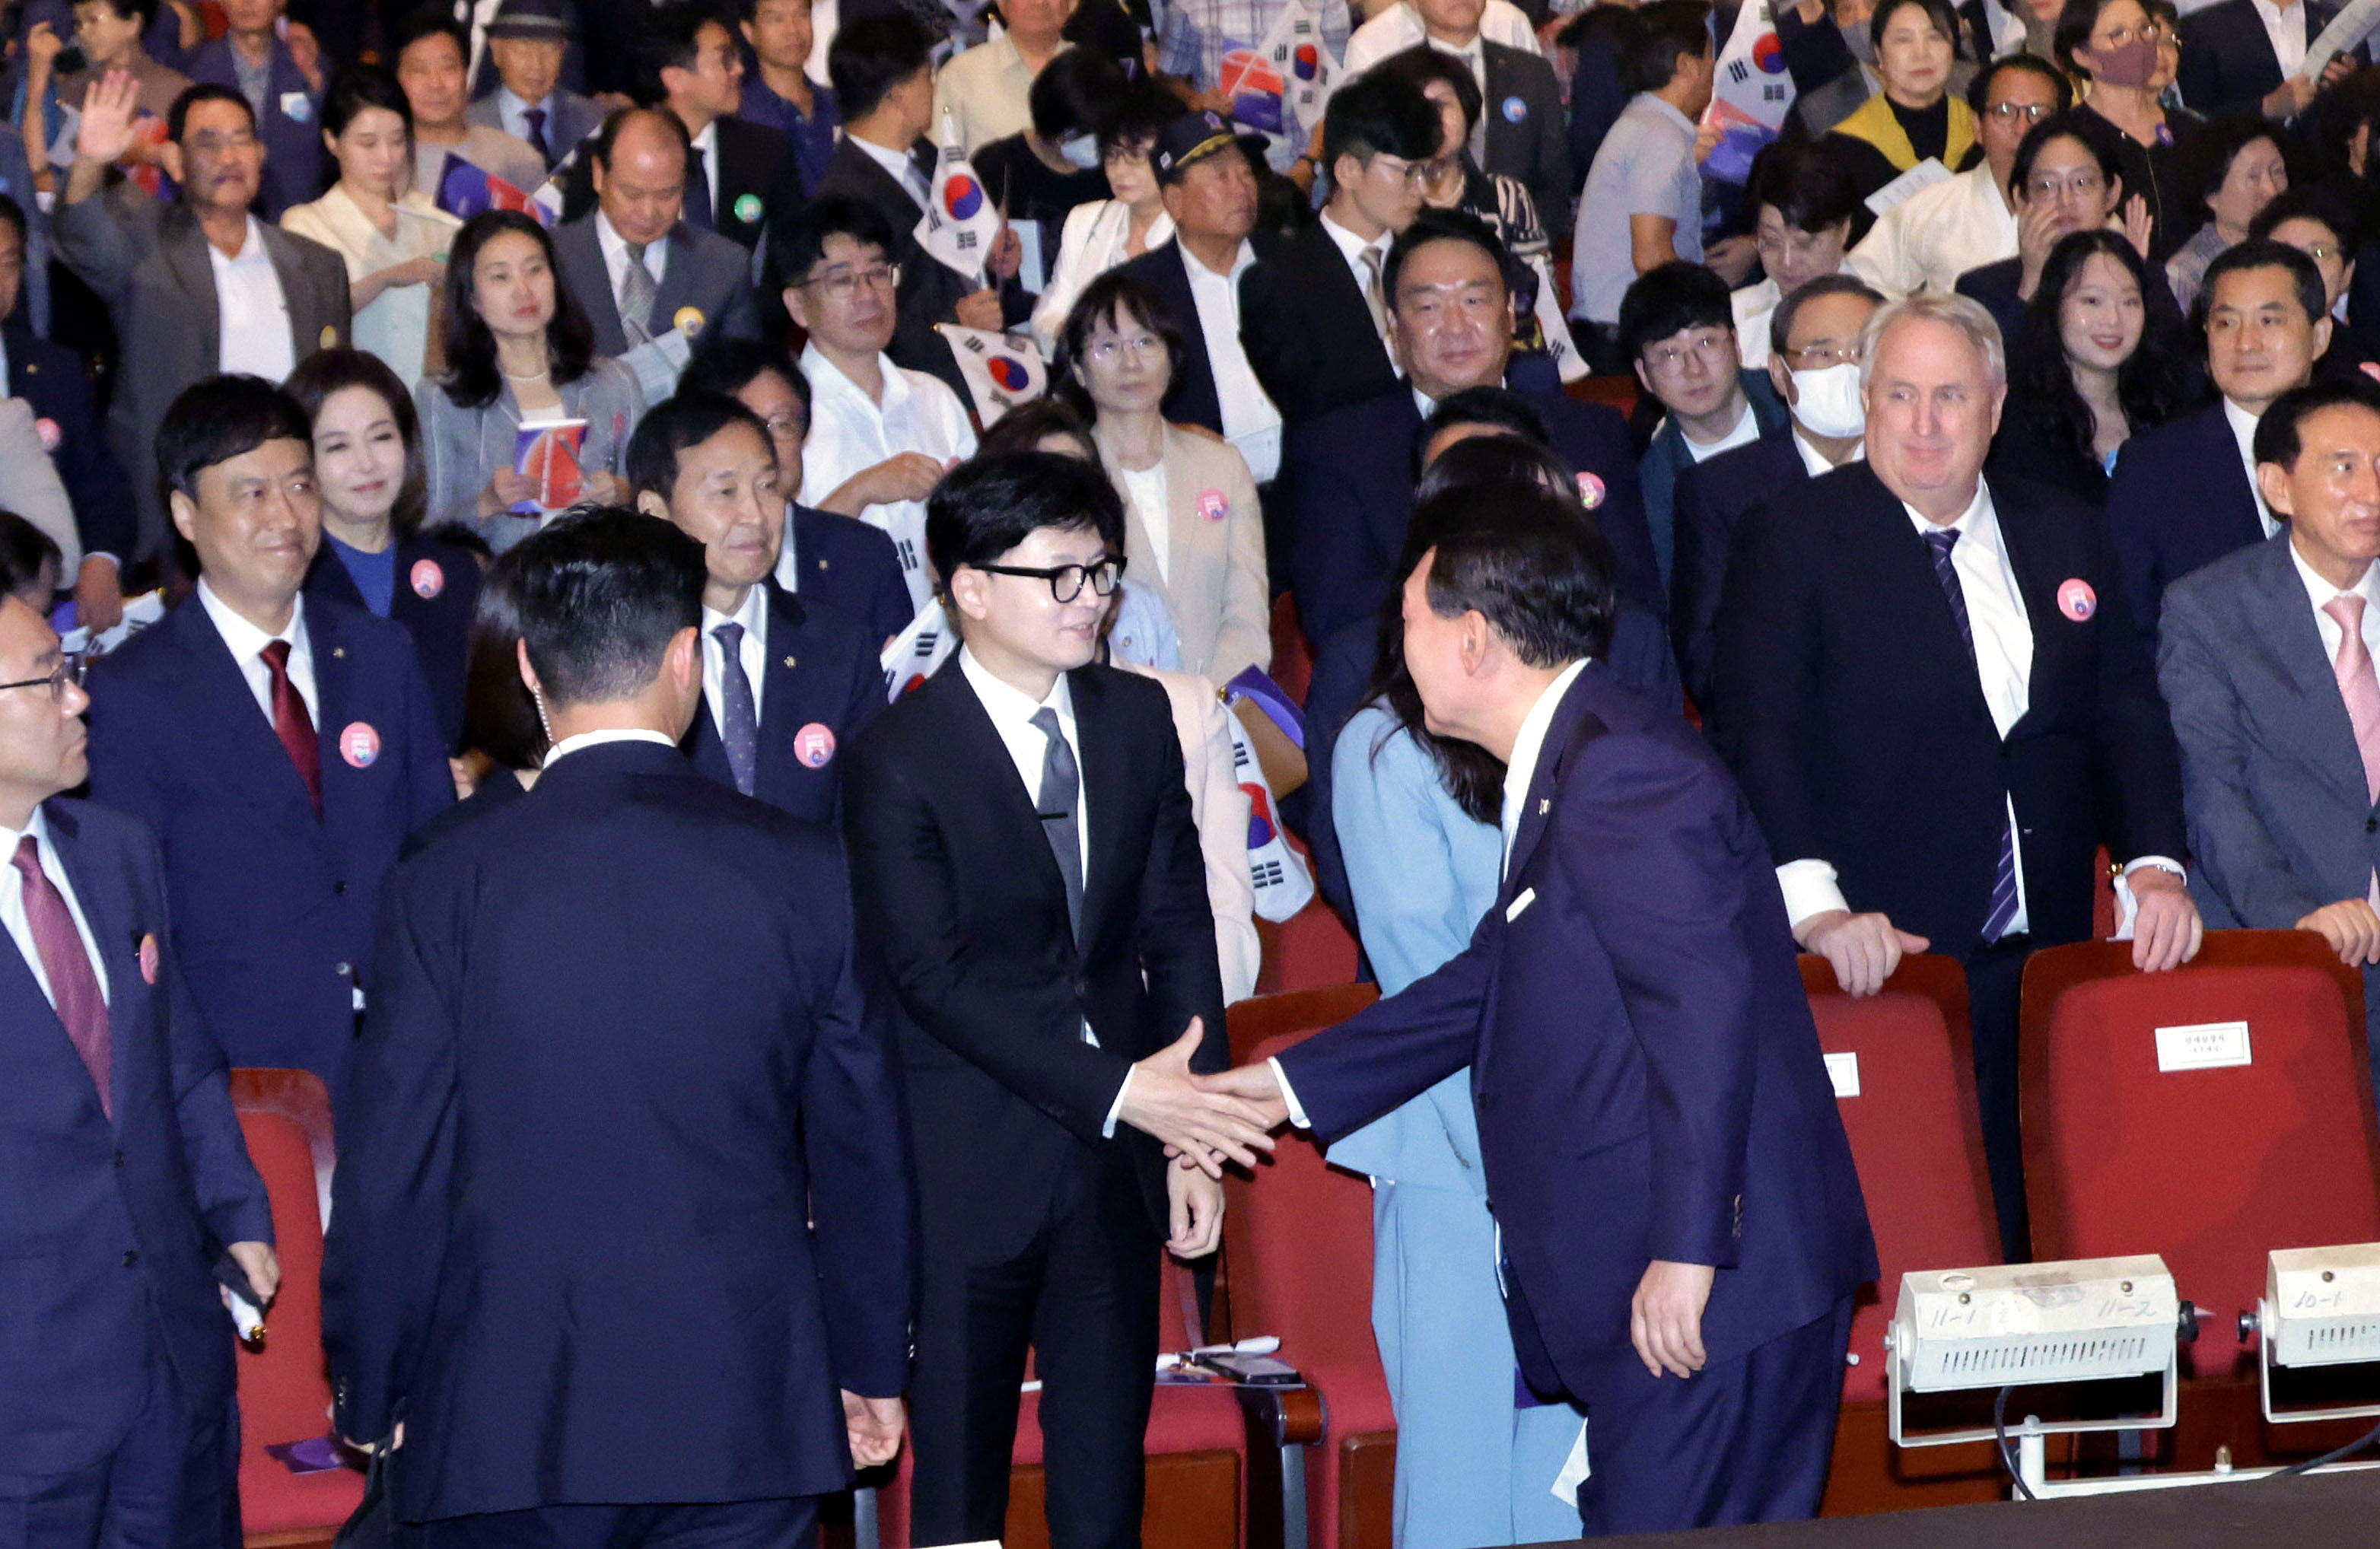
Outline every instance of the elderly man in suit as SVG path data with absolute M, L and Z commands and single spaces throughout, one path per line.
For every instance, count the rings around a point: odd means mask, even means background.
M 31 1337 L 9 1341 L 0 1358 L 0 1544 L 8 1549 L 101 1549 L 104 1544 L 235 1544 L 232 1325 L 217 1289 L 220 1273 L 265 1306 L 278 1285 L 270 1209 L 230 1107 L 223 1056 L 184 986 L 155 838 L 136 819 L 63 795 L 87 778 L 81 672 L 37 611 L 14 598 L 0 600 L 0 824 L 13 869 L 0 883 L 8 943 L 0 964 L 0 1150 L 11 1157 L 6 1205 L 0 1207 L 0 1253 L 13 1316 Z
M 2177 749 L 2102 527 L 2069 496 L 1981 474 L 2007 389 L 1998 332 L 1978 302 L 1926 293 L 1882 308 L 1861 335 L 1866 457 L 1774 496 L 1747 517 L 1734 539 L 1718 619 L 1715 733 L 1769 841 L 1796 941 L 1827 960 L 1849 994 L 1874 994 L 1907 951 L 1933 950 L 1959 960 L 1968 979 L 1984 1134 L 2004 1250 L 2012 1262 L 2029 1254 L 2017 1103 L 2016 1039 L 2022 966 L 2033 949 L 2085 939 L 2092 929 L 2095 852 L 2102 844 L 2125 868 L 2137 968 L 2169 970 L 2195 954 L 2203 930 L 2178 858 L 2185 853 Z
M 1444 520 L 1436 505 L 1415 514 L 1438 538 L 1402 590 L 1404 656 L 1433 727 L 1476 744 L 1506 762 L 1501 886 L 1465 950 L 1399 994 L 1269 1061 L 1194 1084 L 1258 1101 L 1331 1144 L 1469 1065 L 1487 1192 L 1500 1227 L 1500 1280 L 1522 1378 L 1536 1391 L 1576 1398 L 1588 1411 L 1587 1473 L 1576 1497 L 1589 1536 L 1813 1517 L 1824 1490 L 1854 1290 L 1877 1272 L 1873 1242 L 1762 836 L 1743 796 L 1702 738 L 1673 711 L 1621 687 L 1602 666 L 1616 599 L 1608 554 L 1549 493 L 1514 489 Z
M 606 119 L 588 152 L 600 203 L 594 212 L 556 229 L 554 242 L 562 274 L 594 327 L 597 353 L 616 357 L 682 328 L 688 339 L 758 335 L 748 254 L 724 236 L 688 225 L 682 217 L 690 151 L 683 127 L 674 115 L 656 110 L 625 110 Z
M 2257 478 L 2265 502 L 2287 520 L 2284 530 L 2179 581 L 2168 592 L 2160 632 L 2159 677 L 2180 747 L 2195 894 L 2212 925 L 2317 931 L 2348 965 L 2364 969 L 2368 1032 L 2380 1032 L 2380 681 L 2375 680 L 2372 645 L 2380 639 L 2380 385 L 2354 380 L 2293 390 L 2268 406 L 2256 430 Z
M 675 748 L 701 700 L 702 547 L 662 521 L 613 508 L 565 518 L 509 551 L 492 582 L 516 599 L 519 672 L 555 736 L 536 789 L 500 818 L 459 826 L 397 871 L 377 958 L 385 997 L 359 1039 L 358 1100 L 345 1128 L 324 1267 L 324 1339 L 342 1434 L 377 1444 L 405 1427 L 392 1505 L 425 1549 L 536 1544 L 783 1549 L 816 1541 L 816 1501 L 897 1450 L 916 1258 L 910 1179 L 890 1039 L 856 974 L 848 884 L 833 837 L 702 778 Z
M 560 85 L 567 51 L 575 30 L 565 0 L 504 0 L 486 28 L 487 54 L 501 84 L 473 101 L 466 110 L 467 122 L 494 128 L 519 139 L 538 151 L 550 174 L 603 125 L 604 110 L 599 103 Z
M 166 409 L 186 388 L 216 373 L 250 373 L 278 382 L 312 351 L 348 344 L 350 292 L 344 260 L 335 251 L 258 221 L 249 211 L 259 192 L 265 154 L 254 115 L 239 91 L 217 85 L 193 85 L 176 102 L 167 121 L 164 164 L 182 189 L 178 202 L 159 201 L 110 172 L 136 138 L 136 85 L 130 76 L 117 72 L 94 84 L 84 100 L 74 163 L 61 197 L 54 231 L 58 257 L 107 303 L 118 337 L 131 342 L 111 410 L 110 426 L 118 462 L 128 471 L 149 472 Z M 153 478 L 136 477 L 139 554 L 144 558 L 166 549 L 165 510 Z
M 402 625 L 300 590 L 322 538 L 310 426 L 302 409 L 281 390 L 251 377 L 220 377 L 177 397 L 159 431 L 157 455 L 178 533 L 194 548 L 201 566 L 195 597 L 99 663 L 92 677 L 91 788 L 94 799 L 142 817 L 161 839 L 175 932 L 198 1009 L 236 1065 L 310 1069 L 323 1079 L 341 1116 L 358 1016 L 366 1005 L 369 960 L 382 883 L 406 837 L 455 796 L 443 740 L 411 638 Z

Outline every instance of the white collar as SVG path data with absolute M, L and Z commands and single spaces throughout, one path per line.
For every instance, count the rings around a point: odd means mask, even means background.
M 996 727 L 1030 728 L 1033 717 L 1044 708 L 1054 709 L 1062 722 L 1072 722 L 1074 716 L 1068 675 L 1059 672 L 1048 696 L 1038 701 L 990 672 L 963 644 L 957 657 L 958 665 L 967 683 L 972 686 Z
M 1447 55 L 1475 63 L 1484 61 L 1484 31 L 1475 34 L 1468 44 L 1461 45 L 1450 43 L 1428 35 L 1424 24 L 1424 38 L 1431 48 Z
M 504 113 L 516 116 L 534 109 L 547 112 L 550 125 L 552 110 L 552 97 L 551 93 L 545 98 L 536 102 L 531 102 L 518 95 L 507 84 L 500 87 L 501 105 Z
M 1393 239 L 1393 234 L 1385 233 L 1368 242 L 1336 223 L 1326 207 L 1320 215 L 1320 224 L 1351 266 L 1361 264 L 1363 253 L 1377 250 L 1384 255 Z
M 2336 587 L 2312 568 L 2290 538 L 2285 536 L 2280 539 L 2288 544 L 2290 556 L 2313 608 L 2318 613 L 2324 611 L 2326 603 L 2340 596 L 2354 595 L 2363 599 L 2368 611 L 2374 604 L 2380 604 L 2380 564 L 2368 564 L 2356 583 L 2344 590 Z
M 905 186 L 909 175 L 924 175 L 910 156 L 903 151 L 888 149 L 858 136 L 844 133 L 844 141 L 854 145 Z
M 207 247 L 212 264 L 219 269 L 237 265 L 245 265 L 261 261 L 269 265 L 271 257 L 266 250 L 257 220 L 251 214 L 248 219 L 240 251 L 236 255 L 226 256 L 209 240 Z
M 690 144 L 696 149 L 704 152 L 707 159 L 715 158 L 717 140 L 717 127 L 718 118 L 713 118 L 700 133 L 690 137 Z
M 1904 511 L 1920 535 L 1946 528 L 1958 531 L 1965 538 L 1983 543 L 1997 554 L 2000 548 L 1996 514 L 1986 481 L 1979 474 L 1975 492 L 1969 504 L 1957 519 L 1947 525 L 1935 523 L 1908 502 L 1902 502 Z
M 1676 106 L 1653 92 L 1639 92 L 1627 106 L 1633 108 L 1642 105 L 1691 136 L 1698 132 L 1694 121 L 1687 117 Z
M 1568 665 L 1546 688 L 1525 716 L 1516 734 L 1507 769 L 1501 814 L 1501 826 L 1505 862 L 1509 864 L 1512 843 L 1551 722 L 1562 700 L 1589 660 L 1583 657 Z
M 1835 470 L 1839 466 L 1846 466 L 1864 460 L 1864 439 L 1855 445 L 1843 465 L 1830 464 L 1804 436 L 1798 421 L 1793 421 L 1791 432 L 1795 449 L 1811 477 L 1815 478 Z
M 239 614 L 220 598 L 202 575 L 197 585 L 197 597 L 237 661 L 242 665 L 261 654 L 267 644 L 276 639 L 287 642 L 293 654 L 309 649 L 309 639 L 304 625 L 302 590 L 293 598 L 291 616 L 286 625 L 276 634 L 265 632 Z
M 883 386 L 883 401 L 880 406 L 811 341 L 806 345 L 800 361 L 815 394 L 839 396 L 864 406 L 872 414 L 885 417 L 908 400 L 911 391 L 905 372 L 895 365 L 889 355 L 880 352 L 877 359 Z
M 1680 432 L 1681 441 L 1689 446 L 1721 445 L 1742 435 L 1754 411 L 1749 393 L 1738 388 L 1744 401 L 1742 408 L 1736 420 L 1718 437 L 1709 442 L 1699 441 L 1687 433 L 1682 421 L 1673 421 Z
M 23 829 L 13 830 L 0 827 L 0 865 L 9 864 L 23 838 L 30 835 L 35 838 L 38 848 L 55 853 L 55 846 L 47 832 L 44 803 L 35 804 L 30 818 Z
M 1251 241 L 1245 237 L 1240 244 L 1232 270 L 1226 274 L 1220 274 L 1206 266 L 1187 245 L 1182 242 L 1177 229 L 1175 240 L 1190 279 L 1194 284 L 1203 276 L 1234 283 L 1256 261 Z
M 599 204 L 595 212 L 595 226 L 600 250 L 608 267 L 616 262 L 626 262 L 628 258 L 626 239 L 619 234 Z M 666 233 L 663 237 L 647 246 L 646 257 L 649 260 L 656 249 L 666 252 L 668 238 Z
M 711 639 L 715 629 L 722 624 L 732 623 L 741 625 L 747 639 L 759 639 L 762 634 L 767 608 L 767 581 L 765 577 L 748 587 L 743 602 L 734 613 L 722 613 L 704 604 L 701 611 L 702 635 L 706 641 Z
M 550 770 L 558 760 L 573 753 L 605 744 L 623 742 L 645 742 L 674 749 L 678 744 L 661 732 L 646 728 L 628 728 L 593 731 L 577 734 L 564 739 L 550 749 L 543 759 L 541 768 Z

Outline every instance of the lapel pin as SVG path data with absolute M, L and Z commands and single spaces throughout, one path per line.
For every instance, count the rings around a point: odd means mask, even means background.
M 376 761 L 382 747 L 379 734 L 370 723 L 358 720 L 351 723 L 342 732 L 338 746 L 343 757 L 353 768 L 367 769 Z
M 1550 803 L 1550 798 L 1540 798 L 1538 805 L 1538 815 L 1542 817 L 1549 814 Z
M 787 655 L 783 660 L 783 666 L 789 670 L 796 668 L 796 658 L 792 655 Z
M 145 933 L 140 939 L 137 950 L 138 963 L 145 983 L 151 986 L 155 986 L 160 970 L 160 953 L 157 939 L 153 933 Z
M 343 660 L 346 654 L 343 647 L 334 647 L 332 652 L 333 658 Z
M 817 561 L 817 568 L 822 572 L 830 568 L 829 561 L 825 558 L 821 558 Z
M 2095 614 L 2097 603 L 2095 590 L 2088 582 L 2075 576 L 2063 582 L 2058 591 L 2058 604 L 2061 611 L 2076 623 L 2087 622 Z

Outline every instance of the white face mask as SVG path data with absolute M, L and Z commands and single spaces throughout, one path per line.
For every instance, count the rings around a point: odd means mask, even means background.
M 1793 418 L 1813 435 L 1827 438 L 1848 438 L 1864 433 L 1864 411 L 1861 392 L 1860 369 L 1856 363 L 1846 362 L 1817 369 L 1794 371 L 1791 374 L 1796 399 L 1791 410 Z
M 1096 138 L 1088 133 L 1074 137 L 1061 142 L 1058 148 L 1064 160 L 1076 168 L 1087 171 L 1100 166 L 1100 158 Z

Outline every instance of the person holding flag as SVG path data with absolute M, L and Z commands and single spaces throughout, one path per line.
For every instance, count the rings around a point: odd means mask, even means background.
M 1161 78 L 1194 110 L 1212 112 L 1268 136 L 1267 161 L 1274 171 L 1288 174 L 1320 120 L 1324 103 L 1289 92 L 1287 81 L 1271 62 L 1270 49 L 1286 23 L 1293 28 L 1298 12 L 1312 19 L 1318 62 L 1332 64 L 1345 55 L 1349 42 L 1349 18 L 1344 6 L 1322 5 L 1318 17 L 1304 0 L 1180 0 L 1167 7 L 1158 67 Z

